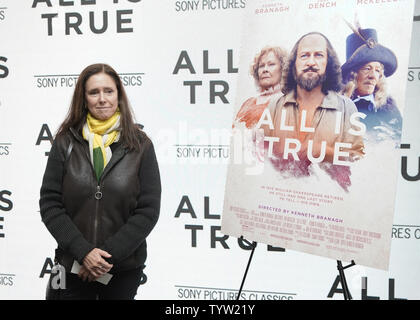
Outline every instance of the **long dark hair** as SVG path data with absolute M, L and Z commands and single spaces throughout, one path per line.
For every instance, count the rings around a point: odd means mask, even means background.
M 309 35 L 319 35 L 323 37 L 326 41 L 327 45 L 327 64 L 325 74 L 326 74 L 326 78 L 322 85 L 321 91 L 326 94 L 330 91 L 340 92 L 342 88 L 342 82 L 341 65 L 338 58 L 337 54 L 331 44 L 327 37 L 321 33 L 317 32 L 311 32 L 304 35 L 297 41 L 290 54 L 288 63 L 287 72 L 285 72 L 285 76 L 283 89 L 283 93 L 286 94 L 296 89 L 297 83 L 295 79 L 295 63 L 296 63 L 298 47 L 302 39 Z
M 125 146 L 131 150 L 138 150 L 140 146 L 138 137 L 140 128 L 134 123 L 132 110 L 129 103 L 126 93 L 121 80 L 116 71 L 110 66 L 106 64 L 93 64 L 86 67 L 81 73 L 78 78 L 73 95 L 68 113 L 65 119 L 57 131 L 56 135 L 66 134 L 71 128 L 80 133 L 85 123 L 88 111 L 85 95 L 86 81 L 92 76 L 99 73 L 104 73 L 110 76 L 114 81 L 118 91 L 118 106 L 121 114 L 120 123 L 121 128 L 120 140 Z

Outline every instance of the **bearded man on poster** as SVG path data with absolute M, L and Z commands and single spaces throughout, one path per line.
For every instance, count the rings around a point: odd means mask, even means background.
M 342 86 L 340 65 L 337 55 L 330 42 L 322 33 L 312 32 L 301 37 L 295 45 L 290 55 L 288 69 L 283 90 L 285 95 L 269 106 L 273 126 L 259 124 L 264 130 L 265 137 L 273 144 L 269 149 L 274 166 L 281 170 L 293 168 L 293 176 L 311 175 L 310 165 L 317 163 L 335 180 L 345 189 L 350 185 L 349 177 L 350 173 L 347 164 L 364 156 L 363 134 L 365 129 L 357 117 L 357 109 L 355 105 L 350 99 L 339 94 Z

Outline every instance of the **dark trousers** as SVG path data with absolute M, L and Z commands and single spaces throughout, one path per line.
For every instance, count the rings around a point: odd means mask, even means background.
M 65 285 L 65 289 L 61 288 L 54 288 L 51 283 L 54 276 L 52 273 L 48 283 L 46 295 L 46 300 L 133 300 L 137 293 L 137 290 L 141 282 L 142 274 L 143 276 L 142 268 L 139 268 L 131 270 L 125 271 L 114 274 L 112 278 L 107 285 L 105 285 L 96 281 L 90 282 L 81 280 L 76 274 L 66 273 Z

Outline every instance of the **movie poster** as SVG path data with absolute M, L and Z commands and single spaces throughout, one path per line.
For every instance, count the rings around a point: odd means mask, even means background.
M 414 2 L 410 0 L 338 0 L 334 1 L 320 0 L 255 0 L 247 3 L 243 26 L 238 83 L 232 122 L 231 157 L 227 175 L 222 223 L 222 233 L 236 237 L 344 261 L 354 260 L 356 264 L 388 270 L 401 135 Z

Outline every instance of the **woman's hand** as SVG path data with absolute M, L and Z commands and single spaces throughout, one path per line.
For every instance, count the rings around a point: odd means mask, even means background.
M 111 256 L 109 253 L 98 248 L 95 248 L 87 254 L 83 261 L 83 265 L 87 270 L 93 277 L 97 278 L 110 271 L 113 265 L 108 263 L 104 258 L 110 258 Z
M 96 280 L 97 278 L 98 277 L 94 277 L 86 268 L 87 267 L 81 266 L 81 268 L 78 274 L 79 278 L 83 279 L 81 280 L 83 281 L 87 281 L 91 282 Z

